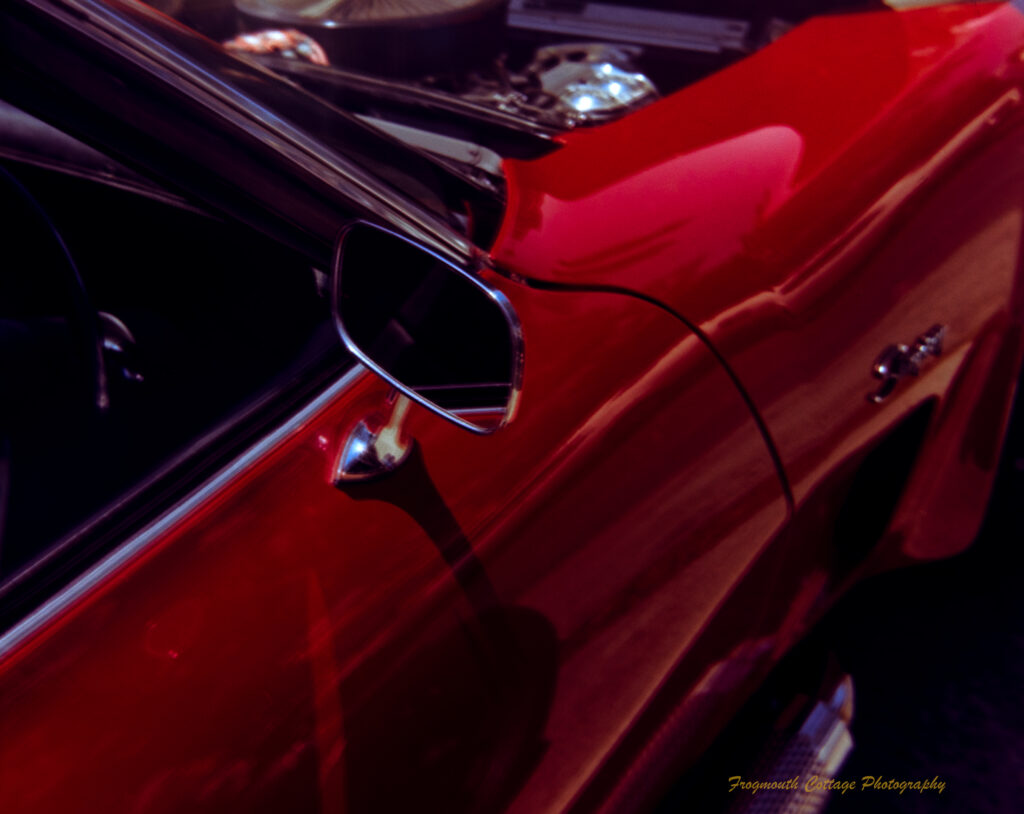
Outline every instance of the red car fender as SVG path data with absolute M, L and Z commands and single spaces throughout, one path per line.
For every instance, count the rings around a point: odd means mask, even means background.
M 513 204 L 493 250 L 499 264 L 552 285 L 601 285 L 631 290 L 665 303 L 708 337 L 744 385 L 783 461 L 799 513 L 823 517 L 793 561 L 798 567 L 833 568 L 827 540 L 860 459 L 931 399 L 939 405 L 920 454 L 920 472 L 889 535 L 875 542 L 873 567 L 957 552 L 970 542 L 982 517 L 1020 361 L 1018 330 L 1023 318 L 1019 256 L 1024 159 L 1021 152 L 1024 15 L 1011 5 L 988 2 L 812 19 L 762 51 L 632 116 L 597 130 L 567 134 L 563 149 L 539 161 L 507 163 Z M 947 327 L 942 355 L 927 360 L 917 376 L 904 378 L 882 403 L 871 402 L 881 386 L 872 368 L 885 348 L 910 342 L 936 324 Z M 979 454 L 962 451 L 978 437 L 975 423 L 992 428 Z

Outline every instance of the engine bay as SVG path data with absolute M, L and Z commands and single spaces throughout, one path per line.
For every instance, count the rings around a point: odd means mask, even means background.
M 773 42 L 808 17 L 822 14 L 886 9 L 882 0 L 778 0 L 768 3 L 751 0 L 627 0 L 616 3 L 579 0 L 221 0 L 154 0 L 154 5 L 238 52 L 258 61 L 397 138 L 462 165 L 474 167 L 482 179 L 497 173 L 501 156 L 530 157 L 551 149 L 550 139 L 561 131 L 609 122 L 715 72 Z

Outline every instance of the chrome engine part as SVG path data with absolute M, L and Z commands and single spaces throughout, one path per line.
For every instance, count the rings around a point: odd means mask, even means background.
M 658 98 L 659 94 L 651 80 L 633 68 L 633 61 L 643 50 L 636 46 L 589 43 L 571 43 L 543 47 L 536 51 L 532 60 L 519 72 L 508 72 L 500 61 L 493 73 L 475 72 L 458 95 L 467 100 L 558 129 L 565 129 L 608 121 Z
M 506 12 L 506 0 L 232 0 L 245 32 L 260 31 L 267 28 L 293 30 L 311 36 L 327 54 L 331 64 L 376 75 L 408 80 L 433 72 L 464 72 L 487 64 L 503 47 Z
M 590 123 L 605 120 L 654 100 L 659 95 L 652 82 L 644 75 L 631 69 L 632 59 L 640 54 L 641 49 L 635 47 L 585 43 L 581 44 L 561 44 L 540 49 L 526 72 L 536 78 L 544 93 L 556 100 L 553 109 L 572 124 Z

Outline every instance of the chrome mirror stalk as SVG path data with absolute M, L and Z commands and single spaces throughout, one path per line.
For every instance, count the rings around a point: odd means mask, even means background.
M 405 461 L 412 449 L 412 442 L 405 436 L 403 423 L 411 403 L 409 398 L 399 393 L 394 393 L 391 415 L 386 423 L 375 432 L 370 427 L 365 420 L 359 421 L 344 441 L 333 472 L 333 485 L 338 486 L 344 484 L 372 479 L 390 473 Z

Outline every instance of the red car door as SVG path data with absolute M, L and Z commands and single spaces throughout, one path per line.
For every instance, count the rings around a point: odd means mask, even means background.
M 477 437 L 414 407 L 407 428 L 417 446 L 413 457 L 386 479 L 337 489 L 331 475 L 350 430 L 384 411 L 387 388 L 369 376 L 349 375 L 2 635 L 0 645 L 0 780 L 5 804 L 20 811 L 97 810 L 555 811 L 602 801 L 626 765 L 665 776 L 646 747 L 658 735 L 657 759 L 686 760 L 701 749 L 787 644 L 765 606 L 789 607 L 789 599 L 769 590 L 779 566 L 771 543 L 787 518 L 787 501 L 776 463 L 742 392 L 707 344 L 664 308 L 615 292 L 547 292 L 493 273 L 486 279 L 506 293 L 522 323 L 526 357 L 520 412 L 509 428 Z M 37 21 L 28 5 L 17 5 L 12 51 L 44 24 L 59 29 L 57 61 L 23 63 L 24 73 L 89 63 L 93 73 L 65 70 L 57 86 L 78 96 L 54 107 L 55 118 L 97 97 L 95 139 L 141 155 L 135 164 L 156 169 L 297 250 L 321 271 L 334 237 L 368 199 L 396 230 L 458 244 L 465 238 L 441 232 L 444 220 L 396 194 L 379 192 L 370 172 L 340 151 L 352 141 L 374 161 L 430 179 L 431 166 L 341 118 L 329 129 L 320 118 L 338 115 L 150 14 L 103 4 L 90 27 L 63 14 Z M 299 125 L 258 114 L 281 99 Z M 55 87 L 44 75 L 39 92 L 20 95 L 28 106 Z M 131 35 L 140 28 L 154 32 L 141 53 Z M 501 270 L 523 276 L 546 271 L 535 265 Z M 320 145 L 309 131 L 337 139 Z
M 765 549 L 786 516 L 782 489 L 766 444 L 735 384 L 705 345 L 670 315 L 646 302 L 618 294 L 541 292 L 495 278 L 521 316 L 528 351 L 521 414 L 507 429 L 489 437 L 475 437 L 415 408 L 409 426 L 418 450 L 399 470 L 376 482 L 335 489 L 329 475 L 340 444 L 355 422 L 380 410 L 386 388 L 354 372 L 168 515 L 133 539 L 4 637 L 0 672 L 1 772 L 5 801 L 16 810 L 222 810 L 245 808 L 352 810 L 562 810 L 582 792 L 657 697 L 671 674 L 700 697 L 687 713 L 695 746 L 709 735 L 708 722 L 736 702 L 732 694 L 751 670 L 769 663 L 772 646 L 758 622 L 773 564 Z

